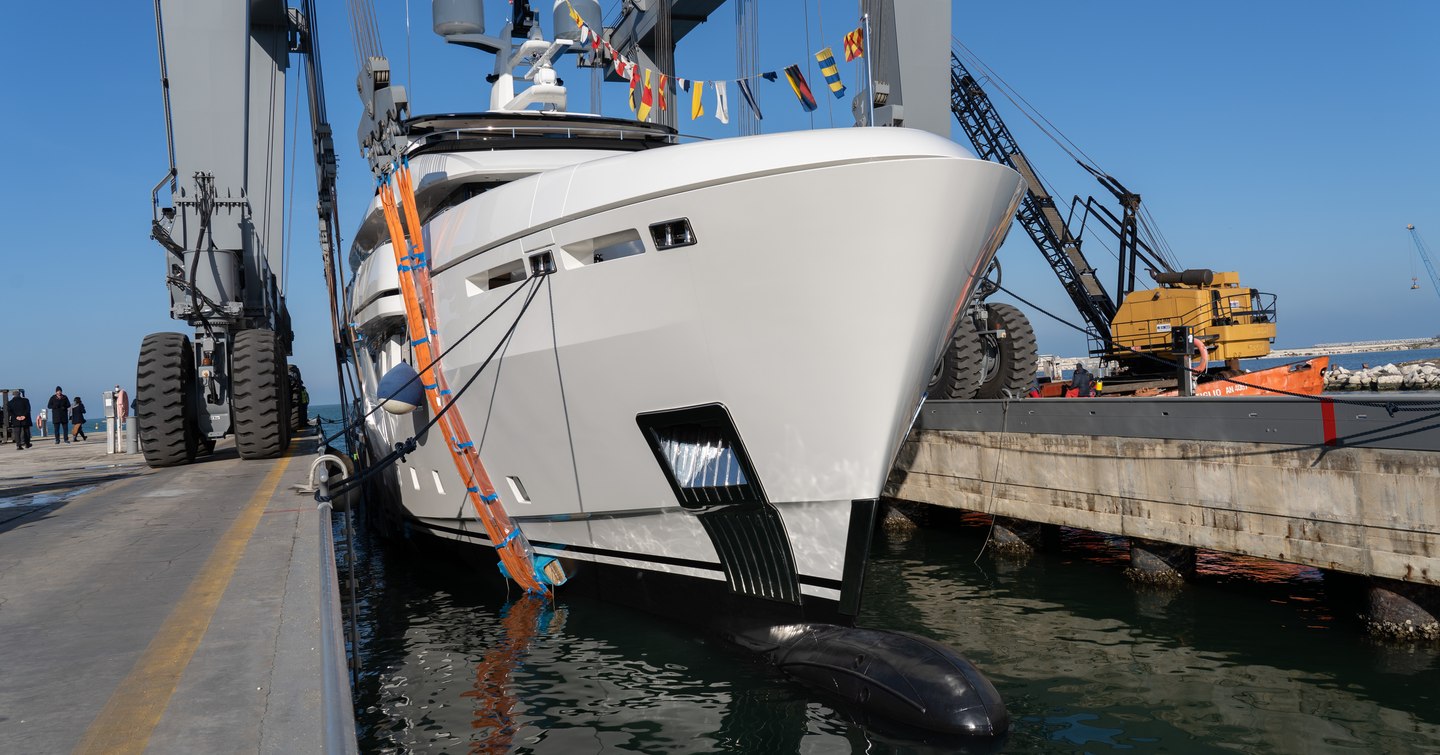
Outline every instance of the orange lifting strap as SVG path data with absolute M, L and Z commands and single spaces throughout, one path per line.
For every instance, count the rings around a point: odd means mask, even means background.
M 407 162 L 403 161 L 393 169 L 394 191 L 399 193 L 407 221 L 402 228 L 389 173 L 382 180 L 379 193 L 395 256 L 406 314 L 407 326 L 416 365 L 429 365 L 419 374 L 431 412 L 439 418 L 438 425 L 476 513 L 496 549 L 508 575 L 527 591 L 544 594 L 549 588 L 536 571 L 533 549 L 503 507 L 458 411 L 440 413 L 446 404 L 454 400 L 435 356 L 442 352 L 436 327 L 433 294 L 422 234 Z M 409 243 L 405 230 L 410 229 Z

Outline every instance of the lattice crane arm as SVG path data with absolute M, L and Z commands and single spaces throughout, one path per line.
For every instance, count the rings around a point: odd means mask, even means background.
M 1438 273 L 1430 256 L 1427 248 L 1414 225 L 1410 223 L 1407 227 L 1418 254 L 1425 266 L 1432 282 L 1432 285 L 1437 294 L 1440 295 L 1440 273 Z
M 1108 294 L 1081 251 L 1079 242 L 1070 233 L 1055 204 L 986 94 L 955 54 L 951 53 L 951 111 L 973 144 L 980 158 L 1007 165 L 1021 173 L 1027 184 L 1026 194 L 1017 212 L 1017 219 L 1050 265 L 1086 323 L 1108 347 L 1111 336 L 1111 324 L 1118 305 Z

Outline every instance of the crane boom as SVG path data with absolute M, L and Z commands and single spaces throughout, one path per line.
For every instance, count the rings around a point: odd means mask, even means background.
M 1116 312 L 1116 306 L 1080 249 L 1080 242 L 1070 234 L 1056 206 L 983 89 L 956 56 L 951 53 L 951 109 L 955 117 L 974 145 L 980 158 L 1008 165 L 1020 172 L 1026 182 L 1027 190 L 1016 217 L 1058 276 L 1062 285 L 1091 330 L 1108 345 L 1111 339 L 1111 323 Z
M 1427 270 L 1437 295 L 1440 295 L 1440 275 L 1437 271 L 1428 252 L 1428 250 L 1414 225 L 1410 224 L 1407 228 L 1411 235 L 1414 244 L 1419 255 Z
M 1084 209 L 1078 233 L 1071 233 L 1055 202 L 978 82 L 952 50 L 951 55 L 951 110 L 981 158 L 1005 164 L 1022 173 L 1028 188 L 1015 215 L 1052 268 L 1100 347 L 1091 352 L 1120 362 L 1122 372 L 1141 377 L 1169 369 L 1168 361 L 1190 351 L 1193 339 L 1206 342 L 1215 361 L 1237 370 L 1240 359 L 1267 355 L 1275 330 L 1274 296 L 1241 286 L 1236 273 L 1202 269 L 1178 271 L 1141 238 L 1140 197 L 1114 178 L 1082 160 L 1075 158 L 1119 202 L 1122 212 L 1119 216 L 1093 198 L 1072 200 L 1071 213 Z M 1106 291 L 1081 249 L 1081 239 L 1091 218 L 1111 233 L 1119 244 L 1115 298 Z M 1143 263 L 1160 288 L 1139 290 L 1136 285 L 1137 274 Z

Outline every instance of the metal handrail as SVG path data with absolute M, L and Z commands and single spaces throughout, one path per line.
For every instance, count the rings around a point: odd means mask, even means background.
M 322 680 L 321 701 L 322 706 L 324 751 L 328 753 L 358 753 L 352 694 L 350 683 L 343 631 L 331 516 L 333 506 L 327 501 L 317 505 L 317 528 L 320 544 L 320 603 Z M 327 476 L 322 466 L 319 482 L 322 493 L 328 497 Z
M 159 190 L 168 182 L 172 182 L 172 193 L 174 189 L 173 179 L 177 176 L 176 168 L 172 165 L 163 177 L 152 189 L 152 222 L 158 222 L 160 216 L 158 196 Z

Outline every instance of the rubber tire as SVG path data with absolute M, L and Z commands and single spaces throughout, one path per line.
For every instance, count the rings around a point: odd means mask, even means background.
M 152 467 L 170 467 L 194 461 L 199 445 L 199 437 L 195 417 L 195 369 L 192 345 L 188 337 L 178 333 L 154 333 L 143 338 L 137 365 L 136 390 L 136 418 L 145 462 Z
M 242 459 L 264 459 L 278 457 L 287 448 L 290 435 L 288 426 L 288 381 L 276 334 L 270 330 L 255 329 L 237 332 L 232 343 L 232 396 L 236 445 Z
M 292 433 L 300 433 L 307 425 L 307 419 L 301 413 L 301 407 L 295 394 L 296 390 L 294 384 L 287 386 L 286 394 L 289 399 L 289 409 L 287 413 L 289 420 Z M 289 370 L 286 370 L 287 380 L 289 376 Z M 299 375 L 298 368 L 295 373 Z M 303 376 L 301 383 L 303 387 Z
M 927 399 L 973 399 L 981 384 L 982 354 L 981 341 L 969 317 L 962 315 L 958 321 L 949 343 L 942 354 L 929 384 Z
M 1034 383 L 1038 359 L 1037 341 L 1032 327 L 1027 317 L 1015 306 L 1003 303 L 991 303 L 986 305 L 990 329 L 1005 331 L 1005 337 L 994 339 L 994 367 L 980 385 L 975 397 L 983 399 L 1001 399 L 1007 396 L 1016 397 L 1025 396 Z

